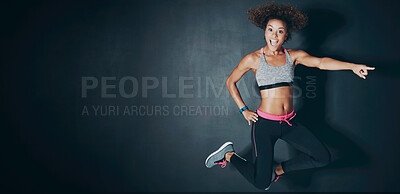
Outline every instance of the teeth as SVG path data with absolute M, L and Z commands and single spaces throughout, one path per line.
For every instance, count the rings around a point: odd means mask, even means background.
M 272 46 L 275 46 L 278 42 L 278 40 L 270 40 Z

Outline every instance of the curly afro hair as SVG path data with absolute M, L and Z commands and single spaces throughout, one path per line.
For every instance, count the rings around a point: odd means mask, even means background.
M 253 24 L 262 29 L 265 30 L 267 24 L 270 19 L 278 19 L 283 21 L 287 24 L 288 37 L 286 41 L 291 39 L 291 33 L 300 30 L 306 26 L 308 19 L 306 15 L 302 12 L 297 9 L 293 6 L 289 4 L 277 4 L 274 2 L 270 2 L 260 6 L 256 8 L 251 8 L 247 10 L 248 18 Z

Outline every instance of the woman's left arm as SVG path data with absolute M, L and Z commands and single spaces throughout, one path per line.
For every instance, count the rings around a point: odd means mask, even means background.
M 299 51 L 295 51 L 295 64 L 302 64 L 309 67 L 314 67 L 318 68 L 322 70 L 352 70 L 355 74 L 364 79 L 365 79 L 368 74 L 368 70 L 373 70 L 376 68 L 374 67 L 369 67 L 365 65 L 361 64 L 357 64 L 339 61 L 328 57 L 319 58 L 312 56 L 305 52 L 301 50 L 297 50 Z

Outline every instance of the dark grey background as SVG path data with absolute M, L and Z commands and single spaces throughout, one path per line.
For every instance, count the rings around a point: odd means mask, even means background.
M 245 55 L 264 46 L 263 31 L 247 20 L 246 9 L 262 4 L 266 1 L 224 0 L 181 0 L 153 1 L 108 1 L 60 2 L 46 1 L 2 3 L 1 60 L 2 93 L 1 97 L 2 159 L 6 181 L 2 187 L 21 191 L 54 190 L 73 191 L 77 190 L 92 191 L 258 191 L 232 167 L 207 169 L 203 164 L 206 156 L 227 140 L 233 141 L 238 152 L 245 153 L 250 147 L 250 129 L 224 85 L 227 77 Z M 296 88 L 295 109 L 301 122 L 326 143 L 335 155 L 335 161 L 327 167 L 290 173 L 271 188 L 272 191 L 399 191 L 399 129 L 398 120 L 400 71 L 399 42 L 399 1 L 289 1 L 309 15 L 309 27 L 293 35 L 293 39 L 284 46 L 288 48 L 301 49 L 315 56 L 323 56 L 376 67 L 364 81 L 350 71 L 326 71 L 300 66 L 296 67 Z M 83 106 L 144 106 L 150 108 L 157 106 L 169 106 L 169 115 L 117 116 L 81 115 Z M 82 77 L 116 77 L 109 84 L 117 86 L 108 92 L 116 94 L 116 98 L 101 98 L 100 87 L 88 92 L 87 98 L 82 97 Z M 244 101 L 254 111 L 260 102 L 253 73 L 248 71 L 237 85 Z M 172 115 L 172 108 L 176 106 L 220 106 L 228 109 L 227 115 Z M 122 98 L 118 87 L 119 81 L 126 76 L 135 77 L 139 82 L 138 95 L 132 98 Z M 179 77 L 189 77 L 187 93 L 194 97 L 167 98 L 162 96 L 162 77 L 166 77 L 168 93 L 179 94 Z M 161 84 L 143 96 L 141 83 L 143 77 L 153 77 Z M 276 152 L 279 160 L 295 153 L 282 142 Z M 315 88 L 315 98 L 307 97 L 307 92 Z M 134 86 L 127 81 L 126 92 L 132 91 Z M 310 75 L 315 83 L 307 82 Z M 215 94 L 212 89 L 223 92 Z

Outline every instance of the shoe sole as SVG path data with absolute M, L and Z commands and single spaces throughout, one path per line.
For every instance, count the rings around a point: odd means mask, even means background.
M 270 189 L 271 185 L 271 184 L 266 188 L 263 190 L 268 191 Z
M 217 154 L 217 153 L 221 151 L 226 147 L 229 145 L 234 144 L 231 142 L 227 142 L 225 143 L 216 151 L 212 153 L 206 158 L 205 165 L 207 168 L 211 168 L 212 167 L 208 167 L 207 164 L 208 160 L 213 156 Z

